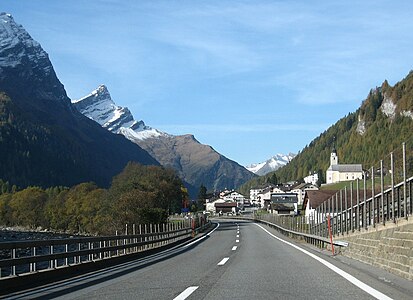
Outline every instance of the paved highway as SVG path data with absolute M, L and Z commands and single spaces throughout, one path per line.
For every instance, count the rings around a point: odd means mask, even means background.
M 229 299 L 391 299 L 413 299 L 413 284 L 390 274 L 339 256 L 333 257 L 328 253 L 304 244 L 293 242 L 266 226 L 246 221 L 228 220 L 217 220 L 218 228 L 198 242 L 174 249 L 143 259 L 27 292 L 18 294 L 10 298 L 47 298 L 74 299 Z

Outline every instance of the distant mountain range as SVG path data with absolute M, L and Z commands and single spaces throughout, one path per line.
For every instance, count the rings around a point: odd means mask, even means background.
M 292 160 L 295 156 L 295 154 L 291 153 L 287 155 L 281 154 L 277 154 L 272 157 L 266 161 L 261 163 L 253 164 L 246 166 L 247 169 L 257 175 L 261 176 L 271 172 L 274 171 L 278 170 L 279 168 L 284 166 Z
M 175 136 L 161 131 L 148 126 L 142 121 L 136 121 L 132 115 L 128 108 L 123 107 L 116 105 L 112 99 L 106 86 L 102 85 L 88 95 L 78 100 L 72 100 L 73 105 L 84 115 L 100 124 L 103 127 L 114 133 L 121 134 L 147 151 L 164 166 L 173 168 L 178 172 L 182 179 L 190 185 L 190 193 L 195 197 L 201 185 L 206 186 L 209 191 L 221 190 L 226 188 L 232 189 L 237 187 L 255 176 L 254 174 L 235 162 L 218 153 L 210 146 L 199 143 L 192 134 Z
M 121 136 L 112 134 L 78 112 L 69 99 L 62 84 L 58 79 L 48 56 L 39 43 L 32 39 L 25 29 L 16 23 L 11 15 L 0 12 L 0 178 L 21 187 L 32 185 L 47 187 L 60 185 L 71 186 L 81 182 L 93 181 L 102 186 L 108 186 L 113 176 L 120 172 L 129 160 L 145 164 L 159 165 L 159 163 L 140 147 Z

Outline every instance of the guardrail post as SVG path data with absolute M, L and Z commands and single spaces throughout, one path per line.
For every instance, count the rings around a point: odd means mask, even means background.
M 342 235 L 344 234 L 343 229 L 344 225 L 343 227 L 343 190 L 340 190 L 340 234 Z
M 147 235 L 148 231 L 148 227 L 147 224 L 144 224 L 143 228 L 144 238 L 143 236 L 144 244 L 142 250 L 144 251 L 148 249 L 149 247 L 150 246 L 146 243 L 148 240 L 149 239 Z
M 162 235 L 160 233 L 160 225 L 158 222 L 157 227 L 157 234 L 158 232 L 157 239 L 159 240 L 160 239 Z M 159 246 L 157 247 L 161 246 L 161 242 L 158 241 L 157 245 Z
M 359 191 L 360 193 L 359 186 L 359 179 L 356 180 L 356 185 L 357 195 L 356 193 L 357 199 L 357 204 L 356 211 L 357 209 L 356 220 L 356 227 L 360 232 L 360 202 Z
M 136 234 L 136 227 L 134 223 L 133 226 L 133 234 L 134 238 L 133 239 L 133 243 L 137 244 L 136 243 L 137 241 Z M 135 245 L 133 252 L 137 253 L 135 252 L 137 252 L 137 248 Z
M 353 205 L 353 182 L 350 182 L 350 229 L 353 233 L 354 231 L 354 224 L 353 220 L 354 216 Z
M 367 229 L 367 183 L 366 174 L 364 174 L 363 183 L 364 184 L 363 191 L 363 195 L 364 201 L 362 215 L 362 224 L 365 229 Z
M 127 249 L 129 249 L 125 246 L 128 244 L 128 237 L 127 239 L 128 233 L 128 224 L 125 224 L 125 236 L 126 236 L 124 240 L 123 239 L 124 251 L 123 250 L 124 254 L 127 254 Z
M 318 210 L 319 216 L 319 221 L 318 234 L 320 237 L 323 236 L 323 211 L 324 203 L 325 202 L 321 203 Z
M 333 235 L 333 231 L 332 229 L 333 223 L 332 223 L 333 221 L 331 217 L 333 213 L 334 204 L 333 201 L 334 203 L 334 198 L 333 198 L 334 196 L 330 196 L 332 197 L 328 199 L 328 214 L 330 217 L 330 224 L 332 233 Z M 328 217 L 327 219 L 327 232 L 328 230 Z M 329 235 L 326 236 L 329 237 Z
M 403 153 L 403 208 L 404 216 L 407 221 L 408 218 L 407 197 L 407 187 L 406 168 L 406 146 L 405 142 L 402 143 Z
M 381 196 L 381 200 L 382 218 L 382 224 L 385 225 L 386 221 L 386 217 L 384 203 L 384 182 L 383 165 L 383 160 L 380 160 L 380 180 Z M 388 209 L 388 207 L 385 208 Z
M 36 263 L 30 263 L 30 273 L 32 273 L 36 271 Z M 33 257 L 37 256 L 36 255 L 36 247 L 34 247 L 36 246 L 32 247 L 30 251 Z M 0 277 L 1 275 L 1 269 L 0 271 Z
M 139 224 L 139 234 L 140 236 L 139 241 L 141 242 L 143 241 L 142 234 L 142 224 Z M 143 246 L 139 246 L 138 251 L 142 251 L 143 250 Z
M 16 259 L 16 250 L 14 247 L 11 252 L 11 257 L 12 259 Z M 12 266 L 11 275 L 14 276 L 16 275 L 16 266 L 14 265 Z
M 327 201 L 328 206 L 327 208 L 328 212 L 327 212 L 329 216 L 331 213 L 331 200 L 332 198 L 331 197 L 327 199 L 328 203 Z M 326 237 L 329 237 L 328 228 L 328 218 L 326 218 Z
M 394 223 L 396 222 L 395 205 L 394 188 L 394 156 L 393 152 L 390 153 L 391 163 L 391 198 L 392 206 L 391 204 L 392 210 L 392 218 Z
M 119 246 L 119 239 L 117 238 L 118 234 L 118 233 L 117 229 L 115 232 L 116 238 L 116 246 Z M 119 256 L 119 249 L 116 249 L 116 255 Z
M 375 201 L 375 182 L 374 178 L 375 174 L 374 172 L 374 168 L 372 165 L 371 170 L 372 188 L 372 195 L 371 200 L 372 198 L 371 207 L 371 211 L 370 209 L 371 214 L 370 218 L 371 220 L 371 224 L 374 228 L 375 226 L 375 206 L 376 208 Z
M 150 235 L 149 240 L 151 243 L 149 244 L 149 248 L 152 249 L 153 247 L 153 242 L 154 236 L 152 235 L 153 233 L 153 224 L 149 224 L 149 231 Z
M 53 269 L 54 268 L 53 259 L 51 259 L 50 262 L 50 269 Z M 49 253 L 52 254 L 53 254 L 53 245 L 49 246 Z
M 348 207 L 348 200 L 347 195 L 348 197 L 347 190 L 347 186 L 345 186 L 344 189 L 344 198 L 345 214 L 344 220 L 345 224 L 345 231 L 347 235 L 349 233 L 348 218 L 348 210 L 349 212 Z

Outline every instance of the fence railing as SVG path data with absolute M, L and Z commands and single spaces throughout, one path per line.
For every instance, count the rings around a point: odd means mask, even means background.
M 69 238 L 61 239 L 39 240 L 4 242 L 0 242 L 0 273 L 2 278 L 30 273 L 35 273 L 41 270 L 53 270 L 62 267 L 74 266 L 85 263 L 98 261 L 145 251 L 174 243 L 187 238 L 192 237 L 200 231 L 201 231 L 211 224 L 202 219 L 200 223 L 193 220 L 184 220 L 186 221 L 163 224 L 155 224 L 141 225 L 137 227 L 133 226 L 133 233 L 128 235 L 126 226 L 126 234 L 110 236 L 86 237 Z
M 408 219 L 413 213 L 412 191 L 413 187 L 413 151 L 407 151 L 405 143 L 400 147 L 388 155 L 382 160 L 364 172 L 363 179 L 349 182 L 347 186 L 340 190 L 316 208 L 307 216 L 284 216 L 268 214 L 256 215 L 255 218 L 275 224 L 288 230 L 323 237 L 328 237 L 328 218 L 329 216 L 332 236 L 338 236 L 365 229 L 390 222 L 394 223 L 401 219 Z

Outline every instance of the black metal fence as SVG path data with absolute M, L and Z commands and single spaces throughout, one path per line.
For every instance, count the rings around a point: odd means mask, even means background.
M 42 270 L 51 270 L 63 267 L 75 266 L 79 264 L 118 257 L 124 255 L 141 252 L 160 247 L 191 237 L 211 224 L 204 219 L 188 219 L 179 222 L 175 222 L 164 224 L 151 224 L 135 226 L 128 230 L 126 225 L 125 234 L 111 236 L 83 237 L 58 239 L 4 242 L 0 243 L 1 256 L 0 257 L 0 273 L 2 278 L 30 273 L 35 273 Z M 132 231 L 129 235 L 128 231 Z
M 289 230 L 324 237 L 329 237 L 328 218 L 330 218 L 331 231 L 333 236 L 339 236 L 371 227 L 375 227 L 379 224 L 384 225 L 389 222 L 395 223 L 402 219 L 408 219 L 413 213 L 412 191 L 413 187 L 413 151 L 407 151 L 405 143 L 400 147 L 372 166 L 368 170 L 364 170 L 363 179 L 352 181 L 320 205 L 303 216 L 281 216 L 268 214 L 255 216 L 256 219 L 265 220 Z

